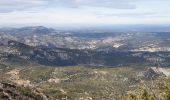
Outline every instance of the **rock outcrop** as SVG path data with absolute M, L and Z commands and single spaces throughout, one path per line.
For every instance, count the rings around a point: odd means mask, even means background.
M 143 78 L 150 79 L 154 79 L 160 77 L 169 77 L 170 75 L 170 69 L 166 68 L 155 67 L 151 67 L 149 68 L 145 71 L 138 74 L 138 77 Z

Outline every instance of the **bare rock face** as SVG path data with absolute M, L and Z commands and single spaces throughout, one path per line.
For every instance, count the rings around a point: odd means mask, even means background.
M 156 73 L 160 75 L 165 75 L 163 76 L 169 77 L 170 75 L 170 69 L 162 68 L 151 67 L 152 70 Z
M 166 68 L 152 67 L 149 68 L 145 71 L 138 74 L 138 77 L 143 78 L 149 79 L 153 79 L 164 76 L 165 77 L 169 77 L 170 75 L 170 69 Z

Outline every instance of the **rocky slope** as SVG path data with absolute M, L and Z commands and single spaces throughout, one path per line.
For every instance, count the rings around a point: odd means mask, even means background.
M 9 63 L 22 64 L 36 64 L 47 65 L 56 66 L 54 65 L 60 66 L 79 65 L 103 66 L 107 65 L 108 66 L 121 66 L 125 65 L 129 66 L 134 64 L 143 65 L 153 65 L 157 58 L 163 64 L 165 64 L 161 66 L 167 66 L 170 64 L 169 62 L 170 56 L 169 52 L 140 52 L 124 51 L 120 51 L 112 49 L 104 49 L 90 50 L 86 49 L 82 50 L 77 49 L 61 48 L 52 47 L 44 46 L 30 46 L 20 42 L 14 40 L 6 39 L 2 40 L 1 38 L 0 53 L 0 60 L 5 61 Z
M 4 82 L 0 82 L 0 99 L 3 100 L 47 100 L 47 97 L 43 94 L 34 89 L 30 89 L 29 87 L 24 87 L 20 86 L 10 83 Z

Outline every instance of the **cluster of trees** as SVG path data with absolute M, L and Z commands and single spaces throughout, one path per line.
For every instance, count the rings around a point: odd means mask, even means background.
M 127 100 L 170 100 L 170 84 L 165 82 L 166 83 L 159 83 L 154 87 L 157 87 L 153 89 L 152 87 L 147 87 L 145 86 L 146 87 L 142 86 L 140 87 L 134 91 L 130 93 L 122 99 Z

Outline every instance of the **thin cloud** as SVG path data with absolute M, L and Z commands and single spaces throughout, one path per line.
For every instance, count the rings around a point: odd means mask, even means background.
M 134 9 L 136 8 L 136 4 L 135 6 L 131 1 L 133 0 L 0 0 L 0 13 L 6 13 L 14 11 L 26 10 L 31 8 L 44 7 L 59 7 L 57 6 L 64 7 L 62 6 L 67 7 L 73 7 L 73 8 L 85 6 L 92 7 L 104 7 L 118 9 Z
M 48 4 L 48 2 L 44 0 L 0 0 L 0 13 L 6 13 L 14 11 L 17 11 L 24 10 L 36 7 L 44 6 Z
M 144 12 L 142 13 L 108 13 L 110 14 L 102 13 L 96 13 L 97 16 L 102 17 L 110 16 L 110 17 L 114 16 L 112 17 L 150 17 L 155 16 L 158 14 L 155 12 Z
M 156 24 L 165 23 L 170 23 L 169 13 L 166 13 L 169 11 L 170 7 L 169 5 L 170 1 L 166 0 L 0 0 L 0 21 L 2 25 L 5 23 L 46 23 L 65 24 L 65 25 L 69 24 L 71 25 L 76 23 L 89 25 L 90 24 L 97 24 L 95 25 L 102 24 L 132 24 L 136 23 L 140 24 L 147 23 L 145 24 L 152 23 L 158 23 Z
M 83 6 L 94 7 L 105 7 L 117 9 L 135 9 L 136 7 L 137 6 L 130 1 L 135 1 L 133 0 L 54 0 L 55 2 L 59 4 L 63 4 L 71 7 L 79 7 Z

